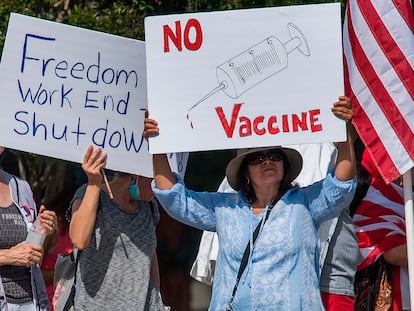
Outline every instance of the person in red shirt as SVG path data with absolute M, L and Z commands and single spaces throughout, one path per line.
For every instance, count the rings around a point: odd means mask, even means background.
M 45 250 L 43 260 L 41 266 L 43 277 L 45 281 L 50 310 L 54 310 L 52 304 L 52 300 L 54 293 L 54 271 L 57 258 L 59 254 L 65 255 L 71 253 L 73 246 L 69 236 L 69 225 L 65 215 L 71 199 L 73 192 L 69 191 L 65 188 L 64 194 L 60 193 L 52 198 L 47 205 L 54 209 L 57 215 L 58 223 L 57 229 L 54 234 L 48 237 L 45 242 Z

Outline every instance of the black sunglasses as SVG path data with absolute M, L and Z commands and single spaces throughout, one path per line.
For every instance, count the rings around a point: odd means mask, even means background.
M 277 149 L 274 149 L 267 152 L 259 152 L 251 154 L 246 156 L 245 160 L 247 164 L 252 165 L 257 165 L 263 163 L 268 157 L 270 161 L 275 162 L 281 161 L 285 159 L 285 155 L 284 154 L 281 150 Z

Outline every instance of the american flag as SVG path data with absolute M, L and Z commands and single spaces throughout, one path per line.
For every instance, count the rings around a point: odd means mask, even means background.
M 410 170 L 414 165 L 414 68 L 414 18 L 410 0 L 348 0 L 343 33 L 345 73 L 345 92 L 352 100 L 354 107 L 354 125 L 364 144 L 371 154 L 383 178 L 388 183 Z
M 393 183 L 387 185 L 381 177 L 377 176 L 372 178 L 372 181 L 366 195 L 358 207 L 353 217 L 354 227 L 358 238 L 362 262 L 358 267 L 358 271 L 368 266 L 373 263 L 386 251 L 400 245 L 406 244 L 406 230 L 403 188 Z M 410 309 L 410 301 L 408 271 L 407 266 L 392 266 L 393 305 L 393 310 L 401 310 Z

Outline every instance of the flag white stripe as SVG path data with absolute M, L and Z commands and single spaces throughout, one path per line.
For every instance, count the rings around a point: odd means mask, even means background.
M 356 225 L 355 228 L 362 232 L 373 231 L 380 230 L 378 229 L 383 229 L 392 230 L 392 232 L 390 232 L 385 236 L 388 237 L 394 235 L 400 235 L 404 236 L 406 235 L 405 230 L 402 230 L 397 226 L 395 224 L 384 221 L 385 222 L 378 222 L 373 224 L 369 224 L 361 226 Z
M 392 222 L 396 224 L 400 224 L 405 222 L 405 218 L 401 216 L 397 215 L 384 215 L 386 216 L 382 216 L 381 218 L 388 222 Z M 403 232 L 405 236 L 405 229 L 401 232 Z M 400 231 L 399 229 L 398 231 Z
M 387 151 L 395 165 L 401 174 L 409 170 L 414 164 L 407 152 L 403 147 L 398 136 L 391 130 L 392 126 L 379 108 L 378 110 L 378 105 L 373 96 L 359 72 L 353 58 L 352 51 L 349 40 L 348 28 L 344 26 L 344 51 L 349 70 L 349 81 L 352 89 L 355 95 L 361 104 L 361 108 L 364 110 L 377 132 L 379 138 L 387 149 Z M 357 24 L 352 26 L 354 30 L 359 28 L 358 32 L 361 33 L 361 28 L 372 38 L 371 32 L 365 23 L 362 23 L 363 19 L 352 1 L 348 3 L 351 11 L 351 15 L 355 16 L 359 15 Z M 367 37 L 360 36 L 360 40 L 366 44 Z M 348 20 L 346 15 L 345 23 L 347 26 Z M 353 17 L 352 21 L 354 24 L 355 20 Z M 374 39 L 376 47 L 378 45 Z M 389 64 L 387 60 L 384 62 Z M 402 84 L 400 82 L 396 84 Z
M 358 214 L 354 214 L 353 217 L 354 226 L 356 227 L 360 227 L 355 224 L 356 223 L 362 221 L 368 220 L 371 218 L 364 215 Z
M 411 30 L 408 26 L 404 21 L 399 12 L 395 7 L 391 1 L 377 0 L 372 0 L 373 5 L 383 21 L 385 25 L 391 34 L 394 40 L 401 50 L 408 61 L 410 65 L 412 70 L 414 70 L 414 35 Z M 399 20 L 403 21 L 397 25 L 395 22 Z M 411 40 L 409 39 L 406 38 L 411 38 Z
M 410 95 L 391 64 L 379 45 L 356 5 L 351 5 L 351 13 L 353 17 L 353 28 L 357 35 L 359 42 L 363 42 L 362 47 L 382 84 L 387 86 L 388 91 L 400 112 L 408 120 L 413 120 L 413 122 L 407 122 L 413 132 L 414 132 L 414 111 L 413 107 L 414 103 Z M 403 20 L 399 14 L 389 14 L 393 19 L 394 17 L 393 24 L 397 20 Z M 379 15 L 384 14 L 384 8 L 380 6 L 376 7 L 382 9 Z M 409 42 L 414 40 L 406 40 L 411 36 L 406 36 L 404 39 Z M 389 1 L 380 0 L 384 3 L 389 3 Z M 399 23 L 402 27 L 406 23 Z M 413 44 L 411 54 L 414 50 L 414 46 Z M 403 45 L 408 45 L 405 41 Z M 395 9 L 394 12 L 399 13 Z
M 400 216 L 404 218 L 405 216 L 405 209 L 403 204 L 400 204 L 394 201 L 390 200 L 386 197 L 377 189 L 375 189 L 372 185 L 368 190 L 366 196 L 364 197 L 364 201 L 368 201 L 381 206 L 391 209 Z
M 376 130 L 378 137 L 383 143 L 387 149 L 387 151 L 395 165 L 399 169 L 400 173 L 405 170 L 405 171 L 412 167 L 411 159 L 401 144 L 400 139 L 392 129 L 392 123 L 391 125 L 380 109 L 379 110 L 372 94 L 362 78 L 356 66 L 352 57 L 347 57 L 347 62 L 349 69 L 349 78 L 351 87 L 359 102 L 364 104 L 360 106 L 365 112 Z M 345 50 L 350 48 L 347 41 L 344 45 Z
M 374 246 L 370 246 L 372 247 L 360 248 L 360 252 L 363 259 L 365 260 L 369 255 L 375 248 Z M 379 257 L 378 255 L 377 259 Z

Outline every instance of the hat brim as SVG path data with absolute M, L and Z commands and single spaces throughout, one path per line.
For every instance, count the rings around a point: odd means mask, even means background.
M 226 168 L 226 176 L 228 181 L 232 188 L 236 190 L 240 190 L 240 186 L 238 180 L 238 173 L 240 169 L 242 163 L 246 156 L 253 153 L 275 149 L 279 149 L 283 151 L 289 163 L 290 168 L 289 177 L 291 183 L 299 174 L 302 169 L 303 162 L 301 154 L 297 150 L 290 148 L 279 146 L 274 146 L 272 147 L 262 147 L 256 148 L 238 149 L 238 155 L 229 162 Z

